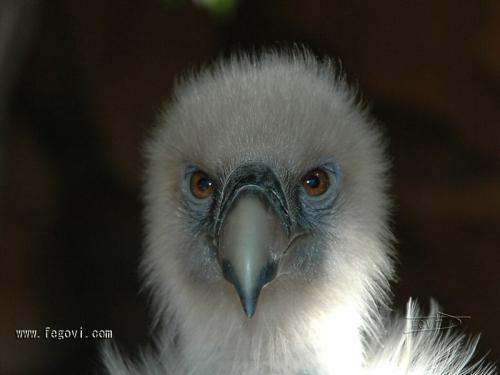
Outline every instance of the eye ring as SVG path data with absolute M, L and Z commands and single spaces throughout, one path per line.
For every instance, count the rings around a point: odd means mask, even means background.
M 328 189 L 330 185 L 330 179 L 327 172 L 321 169 L 317 168 L 312 170 L 305 175 L 302 179 L 302 185 L 305 191 L 309 196 L 313 197 L 317 197 L 325 193 Z
M 191 173 L 190 184 L 190 189 L 191 193 L 195 198 L 200 199 L 206 199 L 210 197 L 214 193 L 215 189 L 215 182 L 204 172 L 199 170 Z

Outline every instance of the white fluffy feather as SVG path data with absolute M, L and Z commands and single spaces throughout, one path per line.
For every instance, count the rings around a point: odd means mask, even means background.
M 222 62 L 183 83 L 176 91 L 176 97 L 163 114 L 147 148 L 146 205 L 147 242 L 142 270 L 154 297 L 154 309 L 160 329 L 157 335 L 157 350 L 149 350 L 138 364 L 132 364 L 112 348 L 105 349 L 103 357 L 108 372 L 115 375 L 136 374 L 319 374 L 457 374 L 484 375 L 494 373 L 494 368 L 475 365 L 470 361 L 477 341 L 467 342 L 462 336 L 442 335 L 440 331 L 405 334 L 405 318 L 388 322 L 383 318 L 389 302 L 389 285 L 394 273 L 390 232 L 387 226 L 389 200 L 386 194 L 387 163 L 379 132 L 330 62 L 319 62 L 308 53 L 295 51 L 289 54 L 270 52 L 257 58 L 242 56 Z M 315 166 L 326 155 L 335 157 L 343 171 L 342 205 L 336 222 L 324 235 L 330 249 L 320 266 L 323 272 L 311 272 L 315 277 L 300 280 L 290 275 L 277 279 L 267 286 L 260 297 L 257 314 L 250 320 L 245 317 L 233 288 L 221 276 L 209 278 L 196 273 L 188 266 L 201 251 L 190 233 L 183 209 L 179 181 L 184 167 L 189 161 L 203 167 L 205 171 L 225 175 L 242 162 L 259 159 L 294 174 Z M 408 306 L 409 317 L 419 313 L 413 304 Z M 214 264 L 202 265 L 215 273 Z

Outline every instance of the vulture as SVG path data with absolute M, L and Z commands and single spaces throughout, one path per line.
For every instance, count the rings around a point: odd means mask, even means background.
M 303 48 L 285 51 L 275 50 L 254 54 L 236 54 L 181 79 L 171 101 L 163 110 L 145 148 L 146 167 L 144 189 L 146 235 L 141 270 L 152 299 L 154 343 L 132 361 L 112 344 L 102 350 L 104 372 L 113 375 L 259 375 L 374 375 L 488 375 L 496 373 L 494 366 L 475 356 L 477 338 L 469 338 L 454 328 L 445 328 L 438 306 L 432 302 L 428 314 L 421 312 L 414 301 L 409 300 L 406 311 L 399 316 L 391 312 L 391 284 L 395 273 L 393 239 L 388 223 L 391 204 L 387 191 L 389 164 L 385 149 L 385 138 L 334 61 L 319 59 Z

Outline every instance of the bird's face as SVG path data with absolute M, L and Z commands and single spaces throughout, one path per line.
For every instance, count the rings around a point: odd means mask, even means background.
M 199 276 L 214 277 L 221 273 L 236 289 L 246 315 L 252 318 L 262 288 L 276 278 L 286 274 L 290 277 L 310 277 L 311 269 L 320 270 L 308 263 L 316 257 L 316 263 L 321 261 L 321 253 L 317 249 L 322 247 L 323 236 L 329 236 L 324 223 L 330 221 L 334 210 L 340 210 L 339 194 L 341 183 L 341 174 L 334 160 L 325 161 L 310 170 L 298 175 L 264 160 L 243 162 L 231 169 L 227 175 L 211 174 L 194 165 L 187 166 L 181 182 L 182 197 L 185 213 L 192 222 L 192 237 L 198 238 L 196 246 L 204 248 L 210 253 L 201 256 L 207 259 L 200 263 L 196 258 L 191 259 L 194 274 Z M 216 262 L 218 266 L 205 269 L 207 262 Z M 311 256 L 310 252 L 316 252 L 315 257 Z M 209 270 L 216 271 L 211 276 Z
M 176 104 L 167 111 L 148 148 L 149 164 L 146 186 L 148 231 L 148 249 L 145 264 L 150 280 L 160 294 L 166 293 L 180 305 L 195 298 L 199 304 L 224 301 L 233 306 L 239 298 L 245 315 L 250 318 L 259 310 L 261 304 L 275 304 L 293 300 L 293 293 L 299 290 L 312 296 L 317 289 L 335 287 L 336 297 L 342 298 L 347 287 L 364 294 L 368 281 L 382 279 L 379 273 L 392 270 L 383 242 L 386 235 L 383 177 L 385 166 L 377 135 L 354 105 L 349 94 L 320 75 L 305 70 L 301 64 L 278 62 L 263 67 L 230 65 L 216 74 L 207 73 L 184 87 L 179 93 Z M 289 296 L 275 300 L 276 295 Z

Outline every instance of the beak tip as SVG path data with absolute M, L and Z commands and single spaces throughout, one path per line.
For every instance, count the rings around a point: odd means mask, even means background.
M 243 307 L 245 314 L 246 315 L 248 319 L 250 319 L 254 316 L 256 309 L 256 301 L 248 300 L 244 301 L 242 300 Z
M 276 264 L 271 262 L 261 271 L 261 275 L 258 280 L 258 282 L 249 283 L 247 282 L 242 285 L 233 268 L 230 262 L 223 260 L 222 267 L 224 276 L 235 288 L 240 300 L 244 312 L 248 319 L 251 319 L 254 315 L 256 311 L 259 298 L 262 289 L 264 285 L 273 280 L 276 274 Z
M 223 260 L 223 264 L 222 268 L 223 270 L 224 276 L 235 288 L 240 298 L 240 301 L 244 311 L 245 315 L 250 319 L 254 316 L 256 310 L 258 299 L 260 292 L 261 286 L 257 286 L 252 292 L 251 288 L 242 288 L 238 278 L 235 273 L 233 268 L 230 262 Z

